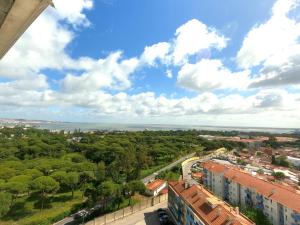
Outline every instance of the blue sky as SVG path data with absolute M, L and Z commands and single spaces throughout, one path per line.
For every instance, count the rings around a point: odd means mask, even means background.
M 231 0 L 225 1 L 209 0 L 147 0 L 143 1 L 137 0 L 58 0 L 54 2 L 56 8 L 47 8 L 0 62 L 0 117 L 89 122 L 187 124 L 208 125 L 284 127 L 300 127 L 300 13 L 299 0 L 253 0 L 241 1 Z

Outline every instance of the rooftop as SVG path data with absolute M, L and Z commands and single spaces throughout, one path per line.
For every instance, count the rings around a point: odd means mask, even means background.
M 208 225 L 225 225 L 223 224 L 232 225 L 249 225 L 254 223 L 238 211 L 233 208 L 229 205 L 219 199 L 199 185 L 192 185 L 191 187 L 185 188 L 185 181 L 179 181 L 177 182 L 169 182 L 169 187 L 173 189 L 190 207 L 198 217 Z
M 160 179 L 156 179 L 158 180 L 155 180 L 152 182 L 146 185 L 146 188 L 153 191 L 154 190 L 155 190 L 160 187 L 165 183 L 165 181 Z
M 272 183 L 270 182 L 255 176 L 253 176 L 245 171 L 243 171 L 236 167 L 232 167 L 226 166 L 210 161 L 205 168 L 214 172 L 216 167 L 219 174 L 223 172 L 225 177 L 251 189 L 254 189 L 258 193 L 268 198 L 278 202 L 283 205 L 300 213 L 300 194 L 293 188 L 289 186 L 285 186 L 278 183 Z M 223 171 L 220 169 L 223 168 Z M 293 201 L 290 200 L 293 199 Z

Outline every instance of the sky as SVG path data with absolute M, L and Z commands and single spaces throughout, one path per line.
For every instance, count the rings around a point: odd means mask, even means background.
M 300 128 L 300 0 L 170 0 L 53 0 L 55 8 L 48 7 L 29 28 L 0 62 L 0 118 L 16 118 L 79 122 L 206 125 L 219 126 L 275 127 Z

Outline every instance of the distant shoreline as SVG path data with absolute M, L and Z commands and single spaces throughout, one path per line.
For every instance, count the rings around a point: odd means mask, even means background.
M 280 128 L 258 127 L 246 127 L 228 126 L 192 125 L 185 125 L 163 124 L 126 124 L 104 123 L 91 123 L 69 122 L 41 121 L 25 120 L 18 120 L 4 121 L 0 119 L 0 126 L 27 126 L 31 126 L 40 129 L 58 130 L 73 131 L 76 129 L 79 129 L 83 131 L 94 131 L 98 130 L 117 131 L 138 131 L 149 130 L 154 131 L 165 130 L 193 130 L 191 129 L 199 130 L 226 131 L 254 132 L 279 133 L 289 133 L 298 132 L 300 129 L 298 128 Z

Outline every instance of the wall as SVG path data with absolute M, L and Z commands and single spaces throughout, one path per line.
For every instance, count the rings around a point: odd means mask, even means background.
M 168 194 L 165 194 L 144 200 L 133 206 L 130 206 L 114 212 L 112 213 L 107 214 L 100 217 L 95 218 L 95 219 L 84 224 L 86 225 L 103 225 L 122 219 L 127 216 L 131 215 L 137 212 L 153 206 L 165 201 L 167 201 L 168 197 Z

